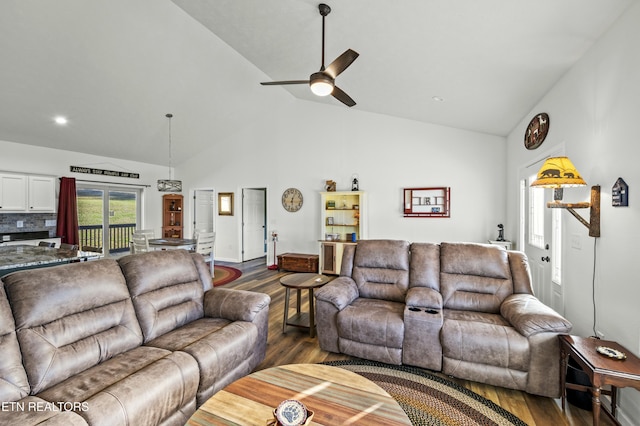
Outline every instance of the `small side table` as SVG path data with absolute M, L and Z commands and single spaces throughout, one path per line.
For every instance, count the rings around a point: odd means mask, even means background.
M 315 309 L 313 293 L 313 289 L 321 287 L 332 279 L 323 275 L 311 273 L 295 273 L 283 276 L 280 280 L 281 285 L 286 288 L 283 325 L 283 333 L 286 333 L 287 326 L 292 326 L 309 329 L 310 337 L 315 337 Z M 297 290 L 297 297 L 296 314 L 289 318 L 289 302 L 291 289 Z M 308 289 L 309 309 L 309 314 L 301 312 L 301 290 Z
M 559 335 L 561 354 L 560 382 L 562 395 L 562 409 L 565 410 L 566 389 L 587 390 L 592 394 L 593 418 L 593 426 L 599 425 L 600 411 L 604 411 L 616 424 L 621 424 L 616 420 L 617 387 L 632 387 L 640 391 L 640 360 L 628 350 L 615 342 L 597 339 L 566 335 Z M 590 378 L 592 387 L 566 383 L 566 376 L 567 362 L 569 357 L 573 358 Z M 626 359 L 622 360 L 607 357 L 597 352 L 596 346 L 608 347 L 626 354 Z M 611 411 L 601 405 L 600 394 L 611 395 Z M 607 385 L 611 386 L 610 390 L 601 389 Z

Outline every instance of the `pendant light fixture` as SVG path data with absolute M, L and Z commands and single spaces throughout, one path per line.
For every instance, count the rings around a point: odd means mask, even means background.
M 173 114 L 169 113 L 165 115 L 169 121 L 169 179 L 167 180 L 161 179 L 157 180 L 157 190 L 161 192 L 182 192 L 182 181 L 178 180 L 173 180 L 172 155 L 171 125 L 171 121 Z

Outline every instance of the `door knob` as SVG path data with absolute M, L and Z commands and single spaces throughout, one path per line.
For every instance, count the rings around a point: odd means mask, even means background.
M 541 260 L 547 262 L 551 261 L 550 260 L 549 256 L 544 256 L 546 257 L 542 257 Z

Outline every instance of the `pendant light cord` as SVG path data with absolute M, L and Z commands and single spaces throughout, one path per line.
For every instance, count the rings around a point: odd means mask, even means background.
M 173 114 L 169 113 L 165 115 L 169 120 L 169 180 L 173 180 L 172 161 L 172 130 L 171 125 Z

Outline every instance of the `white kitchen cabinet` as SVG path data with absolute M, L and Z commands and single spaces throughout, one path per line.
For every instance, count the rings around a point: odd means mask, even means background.
M 39 213 L 56 211 L 56 184 L 55 177 L 49 176 L 26 175 L 7 173 L 0 173 L 0 213 L 38 212 Z
M 22 212 L 26 211 L 27 203 L 27 178 L 25 175 L 9 174 L 0 174 L 0 212 Z
M 31 212 L 56 212 L 55 199 L 55 178 L 48 176 L 28 176 L 28 198 L 29 202 L 28 209 Z

